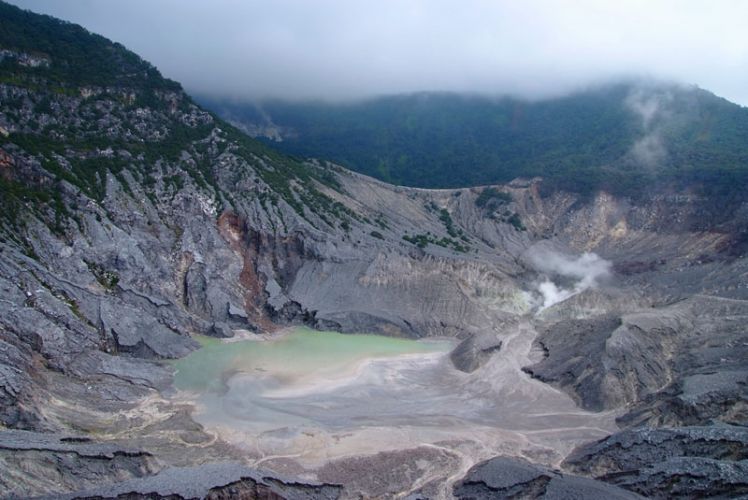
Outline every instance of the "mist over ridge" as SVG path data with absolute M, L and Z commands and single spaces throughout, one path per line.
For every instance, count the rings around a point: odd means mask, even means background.
M 198 96 L 198 101 L 247 133 L 287 153 L 304 158 L 322 158 L 393 184 L 431 188 L 473 187 L 506 182 L 519 178 L 543 177 L 545 193 L 559 188 L 591 196 L 600 189 L 611 193 L 640 199 L 665 189 L 687 189 L 710 196 L 718 195 L 725 204 L 744 200 L 745 168 L 747 149 L 748 110 L 697 86 L 650 79 L 628 79 L 611 84 L 594 86 L 561 97 L 536 100 L 443 92 L 419 92 L 341 103 L 318 100 L 298 102 L 275 99 L 247 102 Z
M 466 2 L 416 0 L 369 2 L 283 0 L 276 2 L 221 0 L 208 3 L 171 0 L 162 1 L 94 2 L 87 0 L 11 0 L 15 5 L 66 19 L 118 41 L 154 63 L 167 76 L 183 83 L 188 91 L 222 98 L 251 99 L 326 99 L 340 102 L 382 95 L 427 91 L 444 91 L 514 96 L 533 99 L 558 97 L 583 88 L 634 76 L 670 80 L 702 86 L 737 103 L 748 104 L 748 45 L 742 20 L 748 18 L 748 5 L 743 2 L 708 3 L 693 1 L 632 2 L 614 3 L 537 0 L 519 3 L 473 0 Z

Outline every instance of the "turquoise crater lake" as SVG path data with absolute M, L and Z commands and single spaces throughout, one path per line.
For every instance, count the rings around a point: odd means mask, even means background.
M 333 379 L 349 372 L 357 365 L 367 360 L 398 357 L 403 355 L 447 352 L 454 344 L 450 341 L 429 340 L 420 341 L 365 334 L 343 334 L 300 327 L 274 337 L 257 336 L 257 340 L 224 341 L 208 337 L 199 337 L 202 348 L 174 363 L 176 370 L 174 384 L 177 389 L 196 392 L 221 391 L 230 377 L 240 374 L 251 374 L 263 378 L 275 378 L 279 385 L 292 385 L 302 379 L 317 377 Z
M 332 461 L 388 451 L 420 450 L 452 457 L 433 471 L 434 477 L 448 475 L 458 459 L 460 471 L 496 454 L 521 456 L 555 466 L 580 442 L 607 436 L 615 427 L 613 413 L 589 413 L 578 408 L 567 394 L 531 378 L 520 368 L 531 363 L 529 355 L 535 334 L 529 323 L 504 331 L 502 348 L 474 373 L 463 373 L 454 368 L 448 355 L 457 342 L 453 339 L 408 340 L 374 335 L 321 332 L 297 327 L 278 334 L 249 335 L 243 340 L 201 338 L 202 348 L 175 363 L 175 398 L 194 404 L 193 418 L 215 436 L 239 448 L 250 465 L 280 471 L 312 471 Z

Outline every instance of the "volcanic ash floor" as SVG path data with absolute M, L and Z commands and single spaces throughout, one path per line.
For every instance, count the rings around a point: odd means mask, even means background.
M 423 471 L 419 484 L 440 478 L 459 477 L 477 462 L 498 455 L 522 456 L 539 463 L 557 465 L 576 445 L 608 435 L 616 429 L 613 412 L 593 413 L 581 410 L 567 395 L 526 375 L 520 367 L 531 364 L 531 345 L 535 332 L 527 321 L 505 336 L 502 348 L 487 364 L 470 374 L 457 371 L 447 356 L 455 342 L 447 340 L 414 341 L 369 335 L 352 335 L 297 329 L 255 340 L 228 341 L 204 340 L 204 348 L 176 363 L 176 398 L 195 403 L 194 418 L 212 433 L 245 451 L 250 465 L 317 478 L 334 463 L 384 452 L 412 451 Z M 432 460 L 417 451 L 438 451 L 440 460 Z

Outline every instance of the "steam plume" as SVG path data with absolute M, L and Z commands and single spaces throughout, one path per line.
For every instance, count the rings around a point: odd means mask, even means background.
M 639 89 L 632 91 L 627 97 L 625 104 L 631 112 L 640 118 L 644 135 L 634 143 L 629 154 L 638 162 L 649 167 L 653 167 L 659 164 L 666 158 L 667 154 L 662 135 L 663 129 L 663 122 L 669 118 L 670 114 L 668 109 L 673 97 L 669 91 L 659 92 L 654 89 Z
M 544 280 L 535 286 L 540 298 L 537 304 L 540 311 L 565 300 L 589 288 L 597 286 L 599 282 L 610 275 L 611 263 L 594 253 L 586 252 L 577 258 L 572 257 L 547 249 L 532 248 L 526 255 L 529 262 L 535 269 L 547 275 Z M 552 280 L 552 276 L 568 278 L 575 280 L 572 286 L 568 287 L 560 286 Z

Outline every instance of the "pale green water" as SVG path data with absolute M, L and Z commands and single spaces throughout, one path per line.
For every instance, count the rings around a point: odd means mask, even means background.
M 380 451 L 417 448 L 428 442 L 442 448 L 453 442 L 455 455 L 463 457 L 465 466 L 498 454 L 536 456 L 545 463 L 554 464 L 580 443 L 605 436 L 615 427 L 614 415 L 607 413 L 592 414 L 579 409 L 567 395 L 530 377 L 520 369 L 532 363 L 528 356 L 535 333 L 525 324 L 505 333 L 503 347 L 486 365 L 470 374 L 458 372 L 447 356 L 455 341 L 415 341 L 371 335 L 347 335 L 299 328 L 272 339 L 231 342 L 202 338 L 203 348 L 176 362 L 175 386 L 183 391 L 177 396 L 195 401 L 194 419 L 226 441 L 246 450 L 257 466 L 267 467 L 275 460 L 293 460 L 313 469 L 336 458 L 373 454 Z M 438 477 L 446 477 L 455 471 L 444 469 Z
M 262 341 L 256 340 L 225 342 L 207 337 L 198 338 L 203 347 L 190 355 L 175 362 L 176 372 L 174 384 L 178 389 L 199 392 L 220 390 L 228 378 L 237 373 L 256 374 L 260 376 L 270 375 L 282 382 L 291 383 L 298 378 L 311 375 L 332 375 L 343 372 L 363 360 L 392 357 L 408 354 L 443 352 L 448 350 L 452 344 L 444 341 L 418 341 L 363 334 L 350 335 L 333 332 L 322 332 L 300 327 L 291 332 L 276 339 Z

